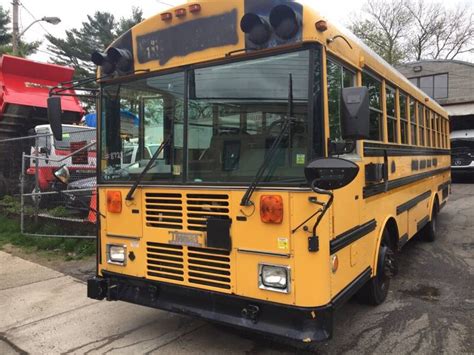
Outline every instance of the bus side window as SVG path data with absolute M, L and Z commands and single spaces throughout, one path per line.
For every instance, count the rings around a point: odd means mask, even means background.
M 415 103 L 414 99 L 410 97 L 409 100 L 410 115 L 411 133 L 411 145 L 416 145 L 418 144 L 417 137 L 416 120 Z
M 330 60 L 327 60 L 327 74 L 328 96 L 328 109 L 330 133 L 331 140 L 342 140 L 341 132 L 340 111 L 341 89 L 347 87 L 351 87 L 355 85 L 355 74 L 351 71 L 341 65 Z
M 396 96 L 395 89 L 387 85 L 386 88 L 386 104 L 387 114 L 388 136 L 388 141 L 393 143 L 397 142 L 398 133 L 397 126 L 396 109 L 395 100 Z
M 420 104 L 418 104 L 418 121 L 419 133 L 419 137 L 420 145 L 423 146 L 425 145 L 425 141 L 424 137 L 425 131 L 424 125 L 425 127 L 424 118 L 424 107 Z
M 429 148 L 430 147 L 432 146 L 431 142 L 432 142 L 431 120 L 431 118 L 432 112 L 427 108 L 425 108 L 426 126 L 427 136 L 426 134 L 427 140 L 426 144 Z
M 407 100 L 407 95 L 401 92 L 400 93 L 399 95 L 400 117 L 401 142 L 403 144 L 407 144 L 409 143 L 408 138 L 408 119 Z
M 383 141 L 383 131 L 382 118 L 383 110 L 382 112 L 381 91 L 382 86 L 380 80 L 365 72 L 362 72 L 362 86 L 366 86 L 369 90 L 370 121 L 370 139 L 373 140 Z

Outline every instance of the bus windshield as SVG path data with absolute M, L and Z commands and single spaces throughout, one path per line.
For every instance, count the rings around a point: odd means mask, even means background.
M 263 182 L 285 183 L 290 182 L 304 182 L 303 168 L 307 162 L 310 140 L 308 127 L 310 50 L 304 50 L 263 58 L 258 58 L 175 73 L 146 78 L 124 83 L 109 85 L 103 88 L 101 147 L 102 153 L 101 176 L 104 181 L 133 181 L 143 170 L 150 157 L 167 137 L 171 137 L 171 143 L 167 144 L 157 161 L 144 177 L 143 181 L 207 183 L 249 183 L 254 177 L 281 129 L 288 110 L 289 80 L 290 73 L 293 81 L 293 111 L 294 123 L 285 135 L 271 166 Z M 123 160 L 125 148 L 136 152 L 131 159 Z

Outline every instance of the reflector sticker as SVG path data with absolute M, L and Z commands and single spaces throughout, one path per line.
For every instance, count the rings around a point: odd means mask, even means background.
M 299 165 L 304 165 L 305 163 L 305 154 L 297 154 L 296 157 L 296 164 Z
M 282 237 L 278 238 L 278 249 L 284 250 L 288 250 L 289 246 L 289 242 L 288 238 L 287 238 Z

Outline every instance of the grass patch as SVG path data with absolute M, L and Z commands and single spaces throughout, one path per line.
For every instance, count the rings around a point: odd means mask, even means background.
M 88 256 L 94 255 L 96 251 L 96 240 L 65 238 L 52 238 L 27 236 L 20 234 L 20 224 L 19 217 L 12 215 L 7 211 L 0 209 L 0 249 L 9 244 L 21 248 L 27 252 L 44 251 L 48 252 L 48 256 L 57 256 L 62 257 L 66 260 L 78 260 Z M 40 229 L 35 231 L 35 233 L 54 233 L 54 226 L 48 225 L 44 225 Z

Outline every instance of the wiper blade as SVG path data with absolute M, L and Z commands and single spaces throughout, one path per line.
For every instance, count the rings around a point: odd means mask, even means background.
M 290 72 L 289 76 L 288 105 L 288 115 L 283 120 L 283 124 L 280 132 L 270 148 L 268 154 L 265 158 L 258 170 L 256 175 L 252 183 L 248 187 L 240 203 L 240 206 L 251 206 L 252 204 L 251 199 L 250 201 L 252 195 L 262 178 L 265 172 L 270 165 L 274 159 L 276 152 L 283 139 L 284 135 L 293 122 L 296 120 L 293 116 L 293 86 L 292 75 Z
M 171 141 L 171 137 L 168 137 L 165 141 L 164 140 L 158 149 L 154 154 L 132 186 L 127 195 L 126 198 L 127 201 L 130 201 L 134 199 L 133 195 L 145 175 L 151 168 L 156 160 L 159 156 L 163 150 Z

